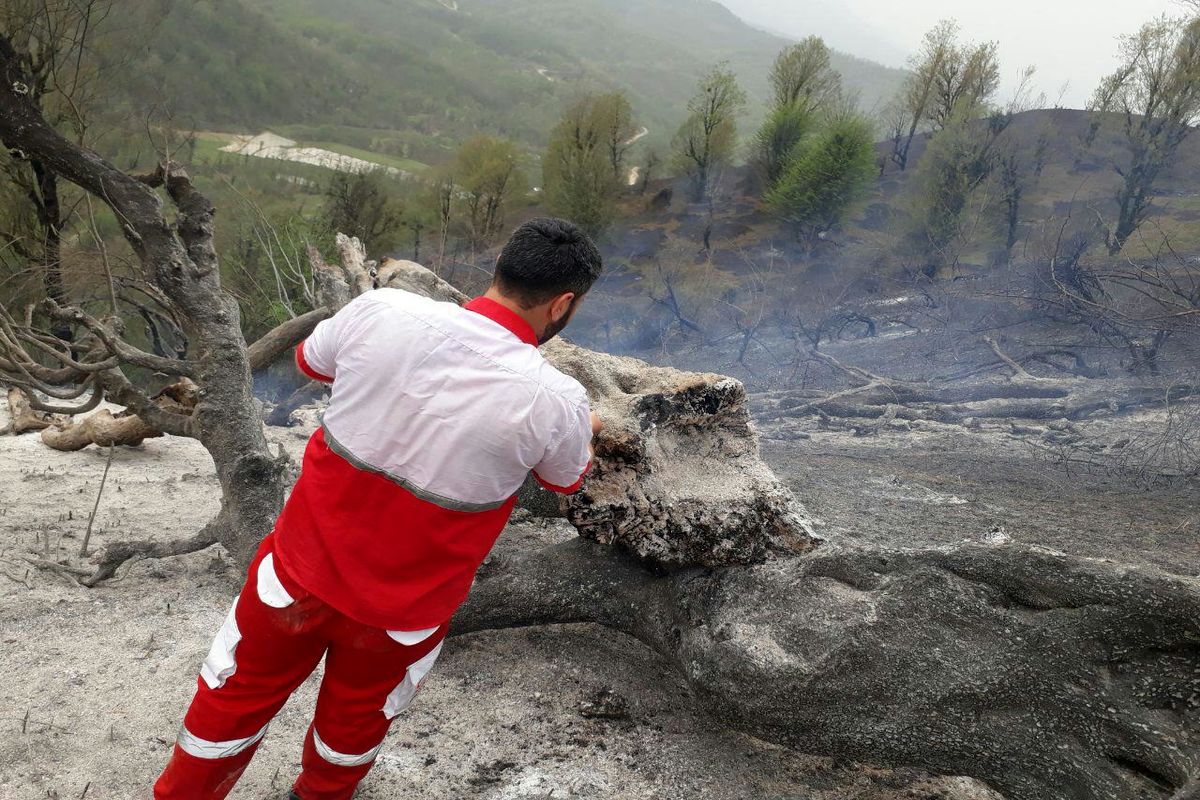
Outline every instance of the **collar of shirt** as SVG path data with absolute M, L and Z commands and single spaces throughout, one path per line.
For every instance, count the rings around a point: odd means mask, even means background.
M 481 296 L 470 301 L 464 305 L 465 309 L 478 313 L 499 324 L 515 335 L 519 339 L 529 345 L 537 347 L 539 343 L 538 338 L 531 325 L 515 312 L 501 304 L 487 297 Z

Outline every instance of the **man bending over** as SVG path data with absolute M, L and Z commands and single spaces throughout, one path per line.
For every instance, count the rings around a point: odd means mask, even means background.
M 437 658 L 451 617 L 468 593 L 474 574 L 509 518 L 517 491 L 530 471 L 547 489 L 568 494 L 577 490 L 591 462 L 591 439 L 600 428 L 582 386 L 547 363 L 537 348 L 563 329 L 602 269 L 599 252 L 583 232 L 563 220 L 537 219 L 518 227 L 498 259 L 492 286 L 464 308 L 391 288 L 366 292 L 319 325 L 295 353 L 300 370 L 315 379 L 333 383 L 330 405 L 305 451 L 300 476 L 271 534 L 265 538 L 249 568 L 248 577 L 201 667 L 197 688 L 170 759 L 153 790 L 158 800 L 219 800 L 232 789 L 285 701 L 325 657 L 325 670 L 291 798 L 318 800 L 348 799 L 373 764 L 392 719 L 410 705 Z

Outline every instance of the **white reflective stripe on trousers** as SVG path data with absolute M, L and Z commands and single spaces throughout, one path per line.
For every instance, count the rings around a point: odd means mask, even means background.
M 223 687 L 228 678 L 236 672 L 237 667 L 235 653 L 242 636 L 236 620 L 236 609 L 239 598 L 235 598 L 222 625 L 213 641 L 209 651 L 201 666 L 200 675 L 211 690 Z
M 257 595 L 264 604 L 270 607 L 280 609 L 288 607 L 295 602 L 280 581 L 274 568 L 273 553 L 268 553 L 261 561 L 257 571 L 256 584 Z
M 409 666 L 403 679 L 386 698 L 382 711 L 388 719 L 392 719 L 411 705 L 425 677 L 432 668 L 438 657 L 444 644 L 444 640 L 436 645 L 430 652 Z
M 217 759 L 230 757 L 239 754 L 262 739 L 267 730 L 268 726 L 264 726 L 260 731 L 248 737 L 224 741 L 212 741 L 201 738 L 188 731 L 186 727 L 182 727 L 177 739 L 177 743 L 183 751 L 195 757 L 205 759 Z
M 338 766 L 349 767 L 361 766 L 373 760 L 377 755 L 382 746 L 383 741 L 363 754 L 354 755 L 341 753 L 332 749 L 322 741 L 314 726 L 312 731 L 314 746 L 319 756 L 327 762 Z
M 440 626 L 418 630 L 400 631 L 402 630 L 390 630 L 386 631 L 387 635 L 395 641 L 402 645 L 408 646 L 412 646 L 425 640 L 438 631 Z

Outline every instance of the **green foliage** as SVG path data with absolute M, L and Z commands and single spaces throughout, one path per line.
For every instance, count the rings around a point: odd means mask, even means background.
M 524 196 L 528 189 L 527 180 L 519 165 L 520 152 L 512 141 L 478 135 L 465 142 L 456 155 L 454 175 L 468 228 L 468 235 L 473 248 L 485 247 L 503 228 L 506 211 L 514 199 Z
M 869 121 L 858 115 L 844 115 L 831 121 L 818 133 L 804 140 L 796 147 L 776 185 L 766 195 L 766 203 L 779 216 L 795 226 L 801 236 L 809 240 L 840 222 L 855 202 L 861 198 L 871 183 L 875 168 L 873 129 Z
M 841 76 L 831 67 L 831 53 L 821 38 L 812 35 L 798 43 L 790 46 L 781 51 L 772 67 L 770 81 L 774 94 L 774 105 L 776 109 L 794 105 L 799 106 L 801 110 L 810 113 L 835 105 L 842 92 Z
M 611 221 L 617 196 L 625 176 L 624 157 L 627 142 L 635 133 L 629 104 L 622 93 L 609 93 L 604 95 L 589 95 L 572 104 L 555 127 L 542 162 L 545 201 L 551 212 L 576 222 L 594 236 L 599 235 Z
M 248 341 L 252 341 L 286 320 L 310 310 L 315 305 L 314 288 L 307 252 L 307 245 L 328 240 L 328 234 L 321 220 L 309 221 L 287 210 L 274 212 L 265 210 L 246 194 L 232 200 L 240 212 L 236 217 L 227 218 L 218 243 L 223 287 L 237 299 L 240 307 L 243 331 Z
M 338 136 L 302 134 L 291 138 L 338 142 L 375 150 L 383 139 L 400 139 L 411 147 L 408 154 L 385 151 L 433 164 L 452 155 L 453 146 L 481 130 L 541 148 L 563 105 L 582 92 L 625 87 L 639 119 L 664 138 L 684 115 L 684 104 L 695 77 L 712 59 L 729 58 L 732 68 L 747 79 L 760 103 L 769 95 L 766 79 L 772 56 L 785 41 L 747 26 L 718 4 L 678 0 L 516 0 L 471 4 L 457 13 L 432 0 L 200 0 L 159 2 L 165 19 L 161 29 L 129 49 L 136 77 L 122 87 L 135 113 L 151 107 L 172 114 L 180 125 L 222 130 L 304 125 L 337 127 Z M 896 84 L 901 72 L 835 53 L 844 74 L 872 99 Z M 131 14 L 126 27 L 142 31 L 143 20 Z M 369 141 L 349 127 L 376 132 Z
M 941 131 L 958 119 L 978 117 L 988 114 L 988 105 L 999 86 L 1000 74 L 996 42 L 964 44 L 958 41 L 959 27 L 953 20 L 943 20 L 925 35 L 921 50 L 910 61 L 908 74 L 887 111 L 889 133 L 893 146 L 892 160 L 903 170 L 907 167 L 909 151 L 915 136 L 921 130 Z
M 701 202 L 709 195 L 711 181 L 718 171 L 732 159 L 737 145 L 737 117 L 745 109 L 747 97 L 727 63 L 718 63 L 703 76 L 688 105 L 689 115 L 676 133 L 673 143 L 674 157 L 672 166 L 692 179 L 694 201 Z
M 813 131 L 817 122 L 816 116 L 798 103 L 790 102 L 774 109 L 763 122 L 752 143 L 750 163 L 761 186 L 766 190 L 772 188 L 788 164 L 797 146 L 806 135 Z
M 338 232 L 359 238 L 370 255 L 383 254 L 393 251 L 399 243 L 405 208 L 394 182 L 388 179 L 381 170 L 356 174 L 335 174 L 328 185 L 322 218 L 331 237 Z
M 997 165 L 996 143 L 1009 121 L 1002 115 L 998 115 L 985 122 L 974 120 L 964 111 L 950 119 L 942 130 L 931 136 L 925 152 L 918 164 L 907 194 L 908 229 L 905 235 L 914 254 L 924 259 L 927 267 L 938 268 L 954 265 L 965 247 L 979 243 L 979 236 L 994 234 L 996 226 L 993 220 L 985 219 L 999 210 L 993 207 L 993 192 L 980 190 L 989 186 Z
M 1095 92 L 1090 108 L 1098 112 L 1114 111 L 1123 114 L 1124 137 L 1129 157 L 1114 167 L 1123 180 L 1117 194 L 1118 214 L 1113 228 L 1105 233 L 1110 254 L 1117 255 L 1148 215 L 1158 176 L 1173 159 L 1178 148 L 1200 116 L 1200 17 L 1184 20 L 1164 16 L 1143 26 L 1136 35 L 1123 37 L 1120 50 L 1121 64 L 1117 71 L 1105 78 Z

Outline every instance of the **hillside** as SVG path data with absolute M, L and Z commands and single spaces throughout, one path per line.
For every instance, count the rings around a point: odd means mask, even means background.
M 681 118 L 698 76 L 715 61 L 729 60 L 757 105 L 765 94 L 768 66 L 787 40 L 750 27 L 714 0 L 459 0 L 345 0 L 336 4 L 315 0 L 202 0 L 167 4 L 156 35 L 145 38 L 143 52 L 136 54 L 129 94 L 139 107 L 166 103 L 179 121 L 204 129 L 242 129 L 299 125 L 292 133 L 305 140 L 332 140 L 435 162 L 446 142 L 483 130 L 540 146 L 564 102 L 584 89 L 624 87 L 655 139 L 665 141 Z M 902 72 L 838 53 L 834 62 L 868 107 L 893 92 Z
M 622 205 L 623 216 L 601 243 L 607 268 L 594 299 L 580 311 L 572 336 L 588 347 L 659 357 L 666 332 L 675 330 L 668 307 L 660 299 L 664 292 L 657 265 L 695 254 L 694 268 L 679 270 L 673 278 L 683 285 L 693 309 L 713 308 L 716 328 L 730 325 L 727 302 L 754 309 L 766 306 L 765 296 L 780 293 L 816 307 L 843 302 L 870 303 L 912 291 L 912 279 L 902 252 L 901 234 L 912 203 L 913 179 L 928 140 L 923 134 L 913 142 L 910 170 L 900 173 L 891 165 L 847 218 L 810 252 L 747 190 L 748 170 L 736 168 L 726 182 L 731 190 L 718 201 L 710 221 L 706 207 L 690 204 L 685 179 L 665 179 L 652 182 L 645 196 L 629 196 Z M 1036 260 L 1053 241 L 1052 236 L 1069 216 L 1082 231 L 1091 220 L 1116 218 L 1115 197 L 1120 177 L 1113 167 L 1127 158 L 1118 118 L 1105 119 L 1092 143 L 1087 143 L 1091 117 L 1084 111 L 1046 108 L 1016 115 L 1010 133 L 1026 155 L 1025 170 L 1044 141 L 1044 164 L 1039 176 L 1026 175 L 1014 255 L 1017 261 Z M 1192 260 L 1200 253 L 1200 196 L 1195 189 L 1200 162 L 1200 136 L 1185 139 L 1173 164 L 1162 172 L 1146 224 L 1117 259 L 1155 259 L 1169 240 L 1172 251 Z M 1004 277 L 1013 273 L 994 264 L 994 245 L 982 234 L 977 245 L 964 251 L 955 272 L 940 277 Z M 763 367 L 758 374 L 741 370 L 741 364 L 722 363 L 722 368 L 753 385 L 780 377 L 776 367 Z M 672 189 L 674 197 L 666 207 L 649 202 L 657 192 Z M 697 344 L 697 362 L 683 362 L 688 369 L 700 366 L 713 352 Z M 712 250 L 702 258 L 699 244 L 710 225 Z M 1097 246 L 1089 257 L 1101 262 L 1111 258 Z M 785 341 L 777 347 L 781 354 L 793 346 Z M 888 153 L 889 143 L 879 143 L 880 155 Z M 630 307 L 641 307 L 645 313 L 629 315 Z M 881 372 L 895 365 L 879 364 Z

